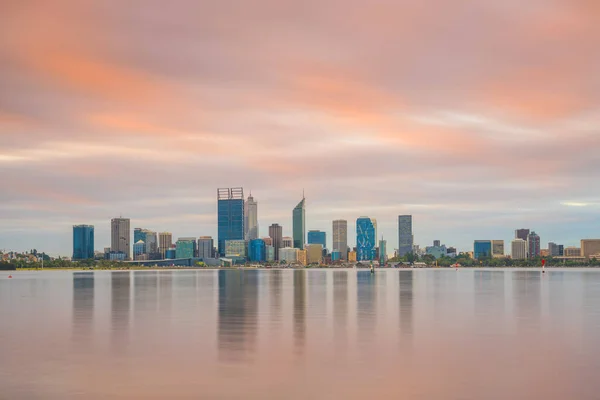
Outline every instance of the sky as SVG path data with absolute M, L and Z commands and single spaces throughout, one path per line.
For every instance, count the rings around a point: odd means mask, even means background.
M 476 239 L 512 239 L 516 228 L 530 228 L 540 234 L 543 246 L 550 241 L 576 246 L 581 238 L 600 238 L 600 2 L 596 0 L 369 1 L 365 0 L 242 1 L 152 0 L 110 1 L 57 0 L 53 1 L 0 0 L 0 249 L 24 250 L 34 248 L 58 255 L 72 254 L 72 224 L 94 224 L 97 251 L 110 244 L 110 218 L 131 217 L 131 227 L 173 232 L 173 237 L 216 235 L 216 192 L 219 187 L 242 187 L 258 201 L 260 234 L 267 237 L 269 224 L 281 223 L 284 235 L 291 235 L 292 210 L 306 192 L 307 229 L 326 230 L 330 246 L 332 219 L 349 220 L 349 244 L 355 245 L 355 219 L 363 215 L 378 219 L 378 236 L 387 238 L 390 251 L 397 247 L 397 215 L 413 214 L 415 242 L 425 247 L 435 239 L 468 252 Z

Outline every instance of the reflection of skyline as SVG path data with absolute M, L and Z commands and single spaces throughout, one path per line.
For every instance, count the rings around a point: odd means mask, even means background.
M 399 287 L 400 295 L 399 293 L 400 307 L 400 328 L 402 333 L 406 335 L 412 335 L 413 333 L 413 271 L 408 270 L 406 271 L 399 271 Z
M 134 319 L 137 325 L 146 319 L 144 314 L 156 312 L 158 303 L 158 271 L 137 271 L 133 273 L 134 279 Z
M 541 313 L 541 271 L 513 271 L 513 298 L 518 330 L 527 330 L 533 328 L 539 328 L 539 321 Z
M 337 348 L 345 350 L 348 336 L 347 332 L 348 326 L 348 271 L 334 271 L 333 274 L 333 326 L 333 340 Z M 343 351 L 343 355 L 347 352 Z
M 503 319 L 499 317 L 504 315 L 505 305 L 504 271 L 474 271 L 474 311 L 476 319 L 482 329 L 492 331 L 489 333 L 495 333 L 502 328 Z
M 77 343 L 90 340 L 92 335 L 94 307 L 94 272 L 75 272 L 73 275 L 73 304 L 72 302 L 73 314 L 72 320 L 73 328 L 73 341 Z
M 282 321 L 282 279 L 283 279 L 281 270 L 272 270 L 269 275 L 270 308 L 270 314 L 271 322 L 274 324 L 280 325 Z
M 158 275 L 159 283 L 158 287 L 159 289 L 158 304 L 159 312 L 162 314 L 170 314 L 172 310 L 171 311 L 172 297 L 172 288 L 173 284 L 172 279 L 172 271 L 160 271 L 160 274 Z M 186 284 L 191 285 L 195 285 L 195 279 L 190 279 L 186 272 L 185 280 Z
M 376 320 L 375 309 L 376 297 L 375 274 L 371 274 L 370 271 L 357 271 L 357 321 L 358 333 L 357 333 L 359 342 L 368 342 L 372 340 L 374 333 Z
M 258 277 L 259 271 L 247 270 L 222 270 L 218 271 L 219 287 L 218 318 L 218 340 L 220 357 L 237 359 L 245 357 L 249 353 L 254 351 L 257 331 L 258 320 Z
M 294 295 L 293 313 L 294 323 L 294 329 L 293 333 L 296 352 L 302 353 L 304 351 L 306 331 L 306 278 L 304 270 L 295 270 L 293 275 Z
M 129 338 L 129 323 L 131 302 L 130 301 L 130 292 L 131 272 L 115 271 L 111 273 L 111 345 L 112 349 L 119 353 L 125 350 L 128 344 Z

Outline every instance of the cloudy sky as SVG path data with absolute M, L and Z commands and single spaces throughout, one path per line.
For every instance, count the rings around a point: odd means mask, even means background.
M 543 240 L 575 245 L 584 237 L 600 237 L 600 2 L 596 0 L 471 0 L 423 1 L 309 0 L 291 2 L 279 0 L 161 1 L 3 0 L 0 5 L 0 249 L 41 249 L 54 254 L 71 255 L 72 224 L 94 224 L 97 250 L 109 245 L 110 218 L 121 215 L 132 219 L 132 226 L 172 232 L 174 236 L 216 235 L 216 188 L 242 186 L 258 200 L 260 233 L 266 237 L 270 223 L 278 222 L 291 235 L 291 211 L 306 191 L 308 229 L 326 230 L 331 243 L 331 220 L 348 218 L 350 230 L 361 214 L 376 218 L 390 249 L 397 247 L 397 214 L 413 214 L 416 243 L 427 246 L 434 238 L 468 251 L 474 239 L 511 239 L 515 228 L 526 227 L 536 230 Z

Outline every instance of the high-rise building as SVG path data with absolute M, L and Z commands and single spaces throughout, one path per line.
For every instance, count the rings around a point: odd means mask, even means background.
M 90 225 L 74 225 L 73 228 L 73 254 L 72 259 L 75 260 L 94 259 L 94 226 Z
M 564 245 L 558 245 L 558 248 L 559 256 L 564 256 Z
M 516 230 L 515 231 L 515 238 L 517 239 L 521 239 L 526 241 L 529 239 L 527 239 L 530 232 L 530 230 L 528 229 L 518 229 Z
M 146 238 L 146 236 L 145 231 L 141 228 L 134 228 L 134 240 L 133 242 L 134 244 L 140 241 L 141 240 L 145 242 Z
M 375 258 L 376 226 L 376 220 L 368 217 L 359 217 L 356 222 L 357 244 L 357 261 L 370 261 Z
M 520 260 L 527 259 L 527 253 L 528 255 L 527 246 L 527 241 L 524 240 L 519 238 L 515 238 L 511 243 L 511 253 L 512 259 L 516 260 Z
M 412 215 L 399 215 L 398 218 L 398 236 L 399 240 L 398 245 L 398 256 L 402 257 L 409 253 L 413 251 L 414 237 L 412 227 Z
M 206 259 L 213 258 L 213 254 L 214 242 L 213 238 L 210 236 L 201 236 L 198 240 L 198 257 L 202 259 Z
M 581 256 L 589 258 L 593 256 L 596 256 L 600 254 L 600 239 L 581 239 Z
M 387 241 L 382 239 L 379 242 L 379 262 L 381 266 L 385 265 L 387 261 Z
M 251 262 L 262 262 L 266 261 L 266 246 L 264 240 L 260 239 L 253 239 L 249 241 L 248 248 L 248 257 Z
M 326 232 L 324 232 L 317 230 L 310 230 L 307 237 L 308 239 L 308 244 L 321 244 L 323 249 L 327 248 L 326 243 Z
M 492 256 L 492 241 L 488 240 L 474 240 L 474 259 L 478 259 L 491 258 Z
M 245 203 L 244 199 L 243 188 L 239 187 L 237 188 L 221 188 L 217 189 L 218 209 L 218 251 L 221 256 L 225 256 L 225 240 L 244 240 L 244 218 Z
M 274 223 L 269 228 L 269 235 L 272 241 L 272 245 L 274 248 L 274 260 L 279 262 L 279 250 L 282 246 L 282 227 L 278 224 Z
M 133 246 L 133 259 L 135 260 L 139 260 L 143 257 L 140 257 L 146 254 L 146 245 L 144 241 L 142 240 L 138 240 Z
M 166 252 L 167 250 L 172 248 L 173 243 L 172 242 L 172 233 L 168 232 L 162 232 L 160 233 L 159 234 L 159 250 L 161 257 L 161 258 L 166 259 Z
M 264 237 L 261 239 L 265 242 L 266 246 L 273 246 L 273 241 L 271 237 Z
M 275 261 L 275 250 L 273 246 L 271 245 L 266 245 L 265 250 L 266 260 L 267 262 L 271 262 Z
M 130 246 L 130 240 L 131 236 L 130 227 L 130 219 L 124 218 L 118 217 L 120 218 L 113 218 L 111 221 L 111 252 L 116 253 L 121 253 L 125 255 L 124 259 L 126 260 L 131 257 Z
M 347 243 L 347 220 L 333 220 L 333 241 L 332 252 L 339 252 L 340 256 L 339 255 L 340 259 L 345 260 L 347 259 L 348 246 Z
M 531 260 L 532 259 L 536 257 L 539 257 L 541 252 L 540 241 L 540 237 L 534 232 L 536 231 L 531 231 L 527 237 L 528 247 L 528 256 Z
M 288 236 L 287 236 L 282 238 L 282 248 L 293 247 L 293 238 Z
M 305 248 L 307 252 L 307 263 L 310 264 L 321 264 L 322 260 L 322 252 L 323 248 L 321 244 L 306 244 Z
M 493 240 L 491 241 L 492 245 L 492 257 L 495 258 L 501 258 L 505 256 L 505 251 L 504 240 Z
M 196 252 L 196 239 L 193 237 L 183 237 L 177 239 L 176 246 L 176 259 L 189 258 L 193 258 Z
M 145 250 L 144 254 L 148 254 L 149 257 L 146 259 L 155 259 L 160 257 L 158 250 L 158 241 L 156 232 L 146 229 L 138 228 L 134 228 L 134 245 L 141 240 L 145 243 Z M 139 254 L 137 259 L 140 259 Z
M 302 199 L 293 210 L 293 233 L 294 247 L 299 249 L 303 249 L 305 244 L 305 200 L 304 195 Z
M 254 199 L 251 192 L 245 203 L 245 221 L 244 225 L 245 235 L 245 239 L 249 241 L 258 238 L 259 234 L 257 212 L 257 203 Z
M 549 242 L 548 245 L 549 256 L 555 257 L 560 256 L 559 245 L 553 242 Z

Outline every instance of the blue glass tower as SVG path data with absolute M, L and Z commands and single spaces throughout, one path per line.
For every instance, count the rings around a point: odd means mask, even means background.
M 324 250 L 327 246 L 326 245 L 326 232 L 324 232 L 316 230 L 312 230 L 308 232 L 308 244 L 321 244 Z
M 225 240 L 244 240 L 244 199 L 243 188 L 221 188 L 217 190 L 218 198 L 218 250 L 221 257 L 225 256 Z
M 94 259 L 94 226 L 88 225 L 78 225 L 73 227 L 73 255 L 72 259 L 75 260 Z
M 249 242 L 248 248 L 249 260 L 252 262 L 262 262 L 266 261 L 266 244 L 264 240 L 260 239 L 254 239 Z
M 491 258 L 492 256 L 492 242 L 489 240 L 478 240 L 474 241 L 474 259 L 487 258 Z
M 357 261 L 370 261 L 375 259 L 376 253 L 376 221 L 368 217 L 359 217 L 356 222 L 357 240 Z

